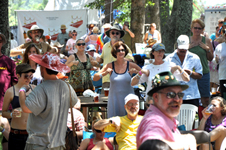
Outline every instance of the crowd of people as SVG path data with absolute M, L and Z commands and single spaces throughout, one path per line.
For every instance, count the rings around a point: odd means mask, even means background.
M 61 31 L 58 35 L 56 42 L 51 41 L 50 37 L 42 35 L 45 31 L 35 24 L 27 32 L 28 40 L 20 46 L 13 46 L 10 52 L 11 57 L 22 55 L 22 63 L 18 65 L 11 59 L 1 52 L 2 47 L 6 42 L 5 36 L 0 33 L 0 108 L 1 112 L 0 125 L 0 150 L 27 150 L 40 149 L 63 150 L 65 146 L 65 139 L 67 128 L 71 131 L 74 125 L 79 143 L 79 149 L 83 150 L 100 149 L 110 150 L 117 149 L 121 150 L 136 149 L 142 150 L 151 149 L 187 149 L 196 150 L 198 145 L 201 150 L 208 149 L 210 141 L 212 148 L 219 150 L 226 135 L 226 38 L 226 18 L 219 20 L 216 32 L 212 34 L 210 38 L 203 36 L 205 25 L 201 19 L 194 19 L 191 24 L 191 36 L 181 34 L 177 39 L 176 47 L 173 53 L 166 55 L 166 48 L 162 42 L 160 32 L 156 30 L 156 24 L 152 23 L 144 37 L 143 42 L 151 47 L 150 56 L 146 57 L 148 63 L 144 64 L 144 58 L 138 55 L 134 55 L 134 50 L 131 50 L 131 39 L 136 36 L 129 28 L 129 22 L 125 22 L 121 27 L 119 23 L 112 25 L 108 23 L 103 25 L 104 33 L 100 34 L 99 28 L 93 24 L 88 25 L 88 32 L 79 39 L 76 29 L 67 33 L 67 28 L 64 24 L 60 26 Z M 107 116 L 92 122 L 92 130 L 94 137 L 83 140 L 83 130 L 89 126 L 86 116 L 86 108 L 81 109 L 81 102 L 78 96 L 82 96 L 87 89 L 95 91 L 94 81 L 102 79 L 102 94 L 105 88 L 110 88 L 107 105 Z M 178 128 L 178 123 L 175 118 L 179 113 L 182 104 L 189 104 L 197 106 L 202 113 L 198 129 L 209 136 L 209 141 L 199 143 L 200 139 L 193 134 L 182 134 Z M 134 86 L 144 84 L 145 90 L 143 97 L 147 103 L 144 116 L 140 115 L 140 95 L 134 92 Z M 116 132 L 115 138 L 104 138 L 105 132 Z M 205 113 L 210 104 L 214 108 L 210 114 Z M 74 121 L 69 117 L 73 110 Z M 92 78 L 91 71 L 96 71 Z M 211 93 L 214 88 L 216 93 Z M 69 109 L 71 104 L 73 109 Z M 211 95 L 213 98 L 210 102 Z

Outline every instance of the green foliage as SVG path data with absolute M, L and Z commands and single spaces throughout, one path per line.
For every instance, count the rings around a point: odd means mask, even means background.
M 9 26 L 14 26 L 18 25 L 17 19 L 16 10 L 44 10 L 45 7 L 48 2 L 48 0 L 9 0 L 9 4 L 8 8 L 9 14 L 8 12 L 9 16 Z
M 95 0 L 95 1 L 84 6 L 91 9 L 99 9 L 103 6 L 104 7 L 105 1 L 106 0 Z M 103 8 L 103 9 L 104 9 L 104 8 Z

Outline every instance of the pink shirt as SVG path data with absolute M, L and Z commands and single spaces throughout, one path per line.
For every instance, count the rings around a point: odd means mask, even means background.
M 172 120 L 169 118 L 159 110 L 156 106 L 152 105 L 150 105 L 150 106 L 146 112 L 138 128 L 136 138 L 137 145 L 137 149 L 138 149 L 140 145 L 144 142 L 149 139 L 159 139 L 159 140 L 163 139 L 174 142 L 176 138 L 179 135 L 181 135 L 178 129 L 177 128 L 178 121 L 175 119 Z

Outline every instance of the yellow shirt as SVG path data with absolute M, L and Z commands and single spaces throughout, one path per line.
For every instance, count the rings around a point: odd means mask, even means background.
M 113 57 L 111 53 L 112 46 L 111 45 L 109 41 L 108 43 L 106 43 L 103 47 L 101 56 L 100 56 L 103 60 L 103 66 L 105 66 L 105 65 L 114 61 L 116 61 L 116 58 Z M 129 51 L 129 52 L 126 56 L 125 58 L 134 60 L 133 55 L 132 57 L 132 52 L 128 46 L 126 45 Z M 110 82 L 110 75 L 108 74 L 102 78 L 102 83 L 106 82 Z
M 136 135 L 138 127 L 143 117 L 144 116 L 137 116 L 137 119 L 133 121 L 129 119 L 128 119 L 127 115 L 122 117 L 117 117 L 120 118 L 120 122 L 121 124 L 119 132 L 116 133 L 116 140 L 119 146 L 119 150 L 135 150 L 137 149 L 136 144 Z M 115 125 L 108 125 L 108 126 L 104 128 L 104 132 L 116 132 L 116 130 Z M 115 118 L 114 116 L 113 118 Z

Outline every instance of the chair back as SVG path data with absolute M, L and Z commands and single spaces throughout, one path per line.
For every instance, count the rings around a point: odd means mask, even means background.
M 179 120 L 179 125 L 185 125 L 187 131 L 188 130 L 192 130 L 192 128 L 195 118 L 196 112 L 198 112 L 198 107 L 190 104 L 182 104 L 181 106 L 179 115 L 177 117 L 178 122 Z
M 93 132 L 83 131 L 83 140 L 87 138 L 93 138 L 94 136 Z M 104 137 L 107 138 L 114 137 L 116 134 L 116 132 L 105 132 L 105 133 Z

